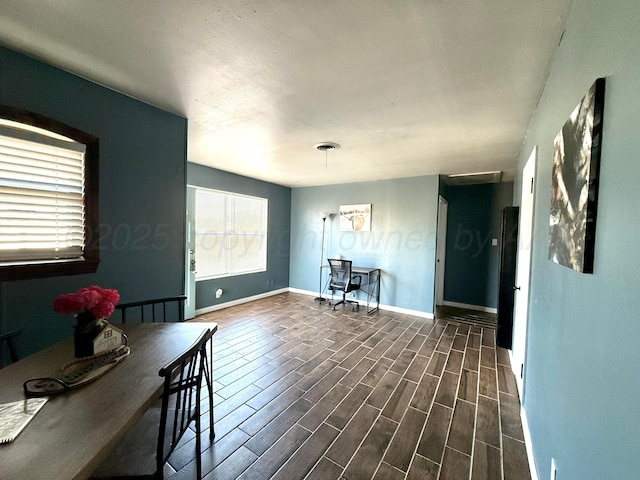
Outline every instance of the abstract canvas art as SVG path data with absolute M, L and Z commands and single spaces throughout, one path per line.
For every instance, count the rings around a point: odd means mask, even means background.
M 575 109 L 554 140 L 551 198 L 549 258 L 554 262 L 584 273 L 593 273 L 598 187 L 604 101 L 605 78 L 598 78 Z

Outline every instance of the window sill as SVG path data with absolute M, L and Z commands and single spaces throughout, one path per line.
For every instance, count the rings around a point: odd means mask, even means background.
M 63 260 L 45 261 L 25 263 L 8 262 L 0 263 L 0 281 L 5 281 L 30 279 L 81 274 L 94 273 L 97 271 L 99 260 L 74 259 L 72 260 Z
M 258 273 L 267 272 L 266 267 L 261 269 L 252 270 L 218 275 L 211 275 L 199 277 L 196 276 L 196 282 L 225 278 L 234 277 L 253 274 Z

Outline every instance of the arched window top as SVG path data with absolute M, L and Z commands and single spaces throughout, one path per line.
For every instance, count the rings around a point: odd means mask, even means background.
M 96 137 L 41 115 L 7 106 L 0 106 L 0 279 L 21 279 L 95 272 L 99 263 L 98 226 L 98 161 L 99 143 Z

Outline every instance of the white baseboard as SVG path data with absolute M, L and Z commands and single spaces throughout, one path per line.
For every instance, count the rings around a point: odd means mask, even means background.
M 533 449 L 530 431 L 528 425 L 525 409 L 521 405 L 520 414 L 521 420 L 525 442 L 529 466 L 532 480 L 538 480 L 538 477 L 534 459 Z
M 319 293 L 295 288 L 283 288 L 280 289 L 240 299 L 222 303 L 195 310 L 195 315 L 200 315 L 223 309 L 229 307 L 245 303 L 275 295 L 288 292 L 297 293 L 317 297 Z M 380 304 L 380 310 L 390 311 L 429 319 L 434 319 L 434 313 L 425 312 L 399 307 Z M 353 301 L 357 301 L 362 306 L 366 306 L 366 302 L 360 299 L 349 299 Z
M 318 291 L 313 292 L 311 291 L 300 289 L 289 287 L 288 291 L 292 293 L 295 293 L 318 297 Z
M 288 292 L 290 288 L 280 288 L 282 289 L 275 290 L 252 296 L 227 302 L 214 305 L 200 309 L 195 310 L 195 315 L 199 315 L 204 314 L 223 309 L 229 307 L 246 303 L 256 300 Z
M 399 307 L 380 304 L 379 306 L 380 310 L 390 311 L 429 319 L 434 319 L 434 313 L 425 312 Z M 289 288 L 289 292 L 307 295 L 317 297 L 319 292 L 314 292 L 295 288 Z M 362 306 L 366 306 L 366 301 L 361 299 L 349 298 L 350 301 L 356 301 Z
M 497 308 L 482 306 L 468 304 L 456 302 L 447 301 L 443 301 L 443 306 L 448 306 L 462 308 L 489 313 L 497 314 Z

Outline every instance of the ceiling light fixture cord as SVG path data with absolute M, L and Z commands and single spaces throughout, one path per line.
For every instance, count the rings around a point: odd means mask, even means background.
M 340 148 L 340 145 L 334 142 L 323 142 L 321 143 L 315 144 L 314 146 L 317 150 L 324 151 L 325 153 L 325 171 L 329 170 L 328 169 L 328 151 L 331 150 L 335 150 Z

